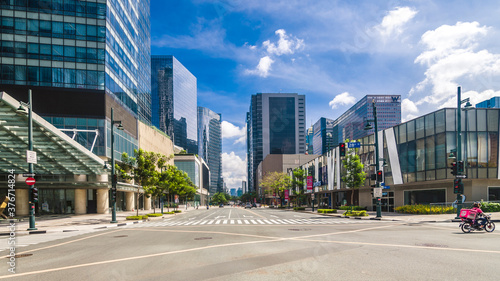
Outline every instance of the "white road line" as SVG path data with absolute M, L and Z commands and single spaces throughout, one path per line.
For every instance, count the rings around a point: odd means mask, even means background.
M 227 224 L 228 220 L 224 220 L 223 223 L 223 224 Z
M 268 224 L 272 224 L 273 223 L 268 220 L 262 220 Z
M 195 222 L 191 225 L 196 225 L 200 223 L 201 223 L 201 221 L 197 221 Z
M 206 224 L 212 224 L 214 221 L 215 220 L 211 220 Z
M 257 220 L 257 222 L 259 222 L 261 224 L 266 224 L 260 220 Z
M 218 220 L 214 223 L 216 224 L 220 224 L 221 220 Z
M 259 224 L 254 220 L 250 220 L 251 223 L 254 224 Z
M 230 224 L 234 224 L 234 220 L 230 220 Z
M 205 224 L 209 221 L 205 220 L 201 222 L 200 225 L 201 225 Z
M 238 224 L 242 224 L 242 221 L 241 220 L 237 220 Z
M 231 217 L 231 210 L 230 210 L 228 218 L 229 220 Z
M 276 224 L 283 224 L 275 220 L 270 219 L 270 221 Z

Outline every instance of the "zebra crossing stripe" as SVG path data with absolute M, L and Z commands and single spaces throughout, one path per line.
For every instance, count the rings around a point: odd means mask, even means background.
M 234 220 L 232 220 L 231 219 L 230 224 L 234 224 Z
M 260 220 L 257 220 L 257 222 L 259 222 L 261 224 L 266 224 Z
M 290 224 L 295 224 L 297 223 L 293 222 L 293 220 L 288 219 L 284 219 L 282 220 Z
M 227 224 L 228 220 L 224 220 L 223 223 L 223 224 Z
M 248 220 L 244 220 L 245 224 L 250 224 Z
M 205 224 L 209 221 L 205 220 L 201 222 L 200 225 L 201 225 Z
M 206 224 L 212 224 L 214 221 L 215 220 L 211 220 Z
M 242 221 L 241 220 L 237 220 L 238 224 L 242 224 Z
M 196 225 L 202 222 L 203 221 L 196 221 L 196 222 L 191 225 Z
M 250 221 L 252 224 L 256 224 L 258 223 L 254 220 L 250 220 Z
M 214 223 L 216 224 L 220 224 L 221 220 L 218 220 Z
M 262 220 L 268 224 L 272 224 L 273 223 L 268 220 Z

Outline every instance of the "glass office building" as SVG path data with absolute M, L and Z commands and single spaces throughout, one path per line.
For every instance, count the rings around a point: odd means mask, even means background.
M 151 59 L 152 107 L 152 123 L 173 138 L 174 144 L 185 149 L 190 153 L 198 153 L 197 118 L 197 82 L 196 77 L 189 72 L 174 56 L 153 55 Z
M 364 97 L 334 121 L 333 136 L 332 144 L 337 145 L 347 139 L 352 140 L 356 140 L 374 133 L 374 129 L 365 131 L 364 129 L 367 119 L 373 119 L 373 108 L 372 104 L 375 100 L 377 107 L 378 130 L 386 129 L 401 123 L 401 95 L 368 95 Z
M 328 148 L 333 148 L 334 143 L 333 142 L 333 135 L 334 121 L 330 119 L 322 117 L 313 125 L 312 129 L 313 133 L 312 140 L 313 146 L 312 144 L 313 150 L 311 154 L 315 154 L 320 155 L 325 153 L 330 149 Z
M 476 103 L 476 108 L 500 108 L 500 97 L 494 97 L 492 98 L 484 101 L 477 104 Z
M 260 93 L 252 95 L 250 109 L 247 115 L 247 146 L 248 176 L 249 190 L 254 192 L 255 173 L 260 162 L 269 154 L 304 154 L 306 146 L 305 143 L 305 96 L 294 93 L 289 94 L 285 93 Z
M 221 115 L 207 108 L 202 107 L 198 107 L 198 154 L 207 164 L 210 170 L 210 178 L 209 191 L 211 195 L 222 191 L 222 163 L 221 159 L 222 149 L 221 120 Z
M 94 145 L 93 153 L 110 157 L 110 108 L 114 108 L 116 120 L 121 120 L 126 130 L 118 133 L 114 152 L 118 157 L 123 151 L 131 155 L 137 146 L 137 118 L 149 124 L 151 120 L 150 77 L 150 0 L 88 0 L 84 1 L 68 0 L 44 0 L 40 1 L 0 1 L 1 15 L 1 77 L 0 88 L 20 100 L 26 100 L 28 89 L 32 89 L 34 111 L 45 117 L 50 122 L 62 129 L 98 130 L 96 141 L 93 145 L 94 132 L 79 131 L 75 139 L 89 149 Z

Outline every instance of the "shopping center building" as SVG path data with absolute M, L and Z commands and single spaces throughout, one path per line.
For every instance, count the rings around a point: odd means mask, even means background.
M 394 207 L 411 204 L 448 203 L 454 202 L 457 197 L 453 190 L 453 183 L 455 176 L 451 174 L 451 163 L 457 161 L 457 115 L 456 109 L 447 108 L 439 110 L 390 128 L 378 132 L 379 142 L 380 167 L 383 167 L 385 187 L 381 201 L 383 211 L 392 211 Z M 466 201 L 489 200 L 500 200 L 499 141 L 499 117 L 500 109 L 473 108 L 462 112 L 461 156 L 465 164 L 464 194 Z M 374 148 L 375 139 L 374 134 L 360 139 L 361 147 L 355 152 L 359 155 L 367 176 L 363 187 L 354 191 L 354 202 L 350 202 L 352 189 L 346 187 L 341 178 L 344 171 L 338 147 L 302 166 L 313 179 L 316 203 L 333 207 L 338 206 L 345 201 L 349 204 L 365 206 L 370 210 L 375 208 L 371 185 L 375 184 L 370 178 L 371 174 L 375 173 Z

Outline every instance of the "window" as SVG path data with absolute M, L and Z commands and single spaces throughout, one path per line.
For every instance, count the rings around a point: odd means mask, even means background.
M 1 76 L 3 81 L 4 80 L 14 80 L 15 75 L 14 66 L 12 65 L 2 65 L 1 69 L 2 71 Z
M 35 35 L 39 32 L 39 21 L 37 20 L 29 19 L 28 22 L 28 31 L 30 31 L 30 34 Z
M 46 55 L 50 55 L 52 54 L 51 45 L 45 44 L 40 44 L 40 54 Z
M 75 47 L 71 46 L 64 46 L 64 55 L 65 57 L 69 57 L 74 58 L 75 56 Z
M 61 22 L 52 22 L 52 32 L 54 37 L 62 37 L 59 35 L 62 35 L 64 31 L 63 27 L 63 23 Z
M 22 66 L 16 65 L 15 68 L 15 80 L 18 81 L 26 81 L 26 66 Z
M 39 68 L 37 67 L 28 67 L 28 73 L 27 77 L 29 82 L 38 82 L 39 80 Z
M 51 33 L 52 31 L 52 25 L 50 21 L 40 21 L 39 24 L 39 28 L 41 33 Z
M 20 31 L 24 31 L 28 28 L 27 27 L 26 19 L 20 18 L 15 18 L 15 29 Z

